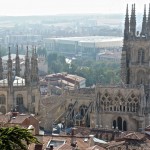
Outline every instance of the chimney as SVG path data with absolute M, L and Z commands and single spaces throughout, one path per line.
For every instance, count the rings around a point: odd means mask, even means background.
M 89 135 L 90 139 L 89 141 L 89 145 L 90 147 L 95 145 L 93 140 L 94 136 L 95 135 Z
M 50 148 L 49 150 L 53 150 L 54 149 L 54 145 L 52 144 L 51 143 Z
M 43 145 L 41 144 L 36 144 L 34 150 L 42 150 Z
M 76 128 L 72 128 L 71 135 L 71 145 L 72 147 L 76 147 L 76 143 L 75 132 Z

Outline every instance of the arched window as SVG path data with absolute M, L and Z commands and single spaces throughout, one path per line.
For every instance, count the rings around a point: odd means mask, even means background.
M 5 95 L 0 95 L 0 104 L 6 104 L 6 100 Z
M 114 100 L 116 108 L 116 111 L 118 111 L 122 112 L 124 107 L 125 107 L 125 100 L 121 92 L 119 91 L 117 95 L 115 96 Z
M 85 114 L 87 110 L 87 106 L 83 105 L 81 105 L 79 109 L 80 111 L 81 116 L 83 117 Z
M 68 109 L 68 110 L 71 114 L 70 113 L 70 118 L 71 120 L 74 116 L 74 110 L 72 110 L 73 108 L 73 104 L 69 104 Z M 72 112 L 71 113 L 71 111 L 72 111 Z
M 116 120 L 114 120 L 113 123 L 113 128 L 116 129 Z
M 17 94 L 16 103 L 18 105 L 23 105 L 23 97 L 20 93 L 18 96 Z
M 123 121 L 123 131 L 127 131 L 127 125 L 126 121 Z
M 120 117 L 118 117 L 117 121 L 119 131 L 120 130 L 122 130 L 122 118 Z
M 144 63 L 145 55 L 144 51 L 145 50 L 141 49 L 139 50 L 138 51 L 138 63 Z
M 112 126 L 115 130 L 117 128 L 122 131 L 123 129 L 123 131 L 127 131 L 127 123 L 124 119 L 124 122 L 123 119 L 120 117 L 119 117 L 115 120 L 113 120 L 112 125 Z
M 137 84 L 145 84 L 145 83 L 147 77 L 145 72 L 143 71 L 145 70 L 139 70 L 137 73 Z

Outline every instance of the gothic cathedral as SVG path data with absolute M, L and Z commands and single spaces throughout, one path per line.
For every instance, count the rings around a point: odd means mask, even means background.
M 18 47 L 17 45 L 16 56 L 15 61 L 12 61 L 11 57 L 10 48 L 9 46 L 9 51 L 7 63 L 7 70 L 6 77 L 4 77 L 2 59 L 1 57 L 0 62 L 0 112 L 4 114 L 11 111 L 16 111 L 22 113 L 29 113 L 38 114 L 39 109 L 40 95 L 39 85 L 38 74 L 38 66 L 37 59 L 36 48 L 33 48 L 32 51 L 31 62 L 30 64 L 30 59 L 28 53 L 28 46 L 27 48 L 27 52 L 25 58 L 25 62 L 24 75 L 23 79 L 20 75 L 20 70 L 22 69 L 20 66 L 20 60 L 18 52 Z M 13 67 L 13 63 L 15 64 L 14 69 Z
M 127 7 L 125 21 L 124 38 L 123 43 L 121 63 L 121 84 L 117 85 L 96 85 L 95 89 L 91 89 L 91 91 L 88 89 L 80 89 L 72 94 L 70 91 L 68 98 L 66 97 L 67 101 L 66 106 L 66 115 L 68 119 L 67 121 L 71 121 L 75 124 L 87 126 L 93 128 L 97 127 L 101 128 L 114 129 L 118 129 L 121 131 L 142 131 L 146 126 L 150 125 L 150 7 L 148 17 L 146 15 L 146 7 L 145 5 L 141 32 L 136 31 L 136 23 L 135 4 L 133 4 L 130 18 L 128 12 L 128 4 Z

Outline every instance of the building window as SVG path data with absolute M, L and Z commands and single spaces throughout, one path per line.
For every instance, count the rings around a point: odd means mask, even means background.
M 138 52 L 138 63 L 144 63 L 145 55 L 143 48 L 142 50 L 141 48 Z
M 5 95 L 0 95 L 0 104 L 6 104 L 6 100 Z
M 23 97 L 20 93 L 19 95 L 17 95 L 16 101 L 17 105 L 23 105 Z
M 33 95 L 32 98 L 32 103 L 36 102 L 35 101 L 35 95 Z

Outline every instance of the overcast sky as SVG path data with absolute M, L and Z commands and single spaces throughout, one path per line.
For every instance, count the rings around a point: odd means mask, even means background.
M 129 8 L 131 8 L 131 4 L 134 3 L 136 4 L 136 12 L 143 12 L 144 6 L 144 4 L 147 4 L 147 13 L 148 11 L 148 3 L 150 3 L 150 0 L 0 0 L 0 16 L 5 15 L 19 16 L 26 15 L 45 15 L 64 14 L 68 14 L 87 13 L 125 13 L 126 6 L 127 2 L 129 4 Z

